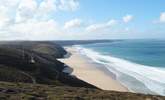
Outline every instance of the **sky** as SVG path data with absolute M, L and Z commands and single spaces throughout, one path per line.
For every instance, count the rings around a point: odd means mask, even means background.
M 105 0 L 0 0 L 0 40 L 67 40 L 100 39 L 165 39 L 165 0 Z

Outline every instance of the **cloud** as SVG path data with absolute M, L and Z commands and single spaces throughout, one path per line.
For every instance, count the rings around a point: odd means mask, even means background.
M 159 21 L 162 23 L 165 23 L 165 12 L 162 12 L 160 15 Z
M 0 39 L 42 39 L 56 39 L 63 36 L 64 34 L 64 32 L 61 27 L 58 23 L 54 18 L 54 14 L 57 12 L 70 11 L 74 11 L 79 7 L 79 3 L 78 0 L 41 0 L 40 2 L 36 0 L 0 0 Z M 77 24 L 77 27 L 80 23 L 80 21 L 78 20 L 73 20 L 73 23 L 71 20 L 70 25 L 68 22 L 68 27 L 75 27 Z
M 127 23 L 131 21 L 133 18 L 133 16 L 131 15 L 127 15 L 123 17 L 123 22 Z
M 85 22 L 80 19 L 76 18 L 65 22 L 64 25 L 61 22 L 60 25 L 56 19 L 55 21 L 55 17 L 56 13 L 61 12 L 59 13 L 74 11 L 78 9 L 80 5 L 78 0 L 0 0 L 0 39 L 23 39 L 34 40 L 38 40 L 69 39 L 73 39 L 82 38 L 83 35 L 87 37 L 91 36 L 87 33 L 109 33 L 116 32 L 116 30 L 121 30 L 120 25 L 124 22 L 126 23 L 132 20 L 133 16 L 129 15 L 123 17 L 123 21 L 121 21 L 122 17 L 120 20 L 114 20 L 114 19 L 101 23 L 89 24 L 87 21 Z M 117 26 L 115 30 L 115 27 L 116 23 L 119 27 Z
M 159 18 L 156 19 L 152 21 L 154 24 L 158 24 L 165 23 L 165 12 L 161 12 Z
M 125 22 L 124 22 L 122 18 L 118 20 L 113 19 L 108 21 L 104 23 L 102 23 L 92 24 L 86 27 L 86 32 L 89 33 L 93 34 L 97 35 L 96 34 L 100 37 L 104 34 L 105 36 L 107 35 L 108 37 L 110 33 L 112 36 L 127 34 L 133 32 L 132 29 L 132 27 L 129 27 L 122 23 L 127 23 Z M 128 20 L 126 17 L 128 23 L 128 21 L 129 17 Z
M 5 7 L 0 7 L 0 28 L 1 28 L 10 20 L 7 14 L 7 9 L 6 11 Z
M 74 11 L 79 7 L 79 3 L 78 0 L 60 0 L 60 3 L 59 8 L 62 10 L 67 10 L 65 11 L 69 10 Z
M 107 24 L 93 24 L 89 26 L 85 29 L 89 32 L 93 32 L 105 29 L 107 26 Z
M 33 17 L 36 12 L 37 8 L 37 2 L 34 0 L 22 0 L 19 4 L 18 9 L 17 7 L 16 18 L 16 22 L 24 21 L 30 18 L 34 18 Z
M 15 11 L 14 9 L 17 4 L 18 4 L 19 0 L 0 0 L 0 29 L 4 28 L 4 27 L 10 23 L 14 18 L 12 17 L 15 15 L 12 15 L 12 12 Z
M 13 7 L 17 5 L 20 1 L 21 0 L 0 0 L 0 5 L 3 6 L 1 5 L 8 7 Z
M 113 20 L 107 21 L 109 22 L 98 24 L 94 24 L 90 25 L 85 29 L 89 32 L 94 32 L 99 31 L 103 31 L 107 29 L 116 24 L 117 24 L 117 20 L 111 19 Z
M 41 21 L 33 20 L 28 20 L 27 22 L 14 24 L 14 25 L 9 27 L 8 30 L 10 30 L 10 32 L 15 33 L 19 33 L 22 37 L 22 34 L 24 34 L 23 38 L 26 39 L 52 39 L 54 37 L 55 39 L 56 35 L 58 35 L 60 33 L 60 29 L 56 21 L 52 20 Z
M 80 27 L 82 24 L 82 20 L 78 19 L 73 19 L 65 23 L 64 28 L 67 29 Z
M 118 22 L 118 21 L 113 19 L 109 21 L 108 21 L 107 25 L 110 26 L 117 24 Z
M 56 0 L 43 0 L 40 4 L 38 10 L 39 10 L 39 14 L 43 14 L 42 15 L 53 12 L 57 11 L 57 7 L 56 2 L 57 4 Z

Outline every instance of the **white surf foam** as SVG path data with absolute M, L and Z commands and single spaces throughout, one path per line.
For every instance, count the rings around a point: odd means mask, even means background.
M 106 65 L 107 69 L 114 73 L 117 77 L 117 79 L 119 78 L 121 74 L 119 73 L 123 73 L 132 77 L 144 84 L 147 88 L 153 92 L 161 95 L 165 95 L 165 69 L 156 67 L 147 66 L 138 64 L 122 59 L 114 57 L 110 55 L 103 55 L 90 49 L 84 48 L 80 46 L 75 46 L 76 49 L 82 54 L 87 56 L 93 60 L 94 61 L 98 63 L 100 63 Z M 144 93 L 144 91 L 142 91 L 140 92 Z M 128 86 L 127 86 L 128 88 L 130 87 Z M 141 90 L 143 90 L 142 88 Z M 133 83 L 132 84 L 133 86 Z

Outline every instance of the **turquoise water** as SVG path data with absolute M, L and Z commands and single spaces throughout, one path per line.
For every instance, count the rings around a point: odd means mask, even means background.
M 115 75 L 117 80 L 127 87 L 132 91 L 143 93 L 157 94 L 164 95 L 165 95 L 165 77 L 164 79 L 165 73 L 165 40 L 122 40 L 120 41 L 116 41 L 112 42 L 92 44 L 75 46 L 80 53 L 87 56 L 93 60 L 95 62 L 102 64 L 111 72 Z
M 110 55 L 116 57 L 122 58 L 128 60 L 141 64 L 157 67 L 165 67 L 165 40 L 124 40 L 126 41 L 122 40 L 124 41 L 118 41 L 110 43 L 94 44 L 87 45 L 83 46 L 86 47 L 98 52 L 102 53 L 100 54 Z

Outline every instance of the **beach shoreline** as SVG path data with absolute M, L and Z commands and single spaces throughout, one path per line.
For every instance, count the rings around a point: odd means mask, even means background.
M 101 65 L 95 63 L 91 60 L 85 56 L 84 56 L 77 51 L 74 47 L 67 47 L 65 48 L 67 52 L 71 53 L 70 57 L 66 57 L 58 60 L 64 63 L 68 66 L 74 69 L 71 74 L 72 75 L 73 75 L 84 81 L 93 85 L 101 89 L 105 90 L 109 90 L 125 92 L 131 92 L 126 87 L 121 84 L 121 83 L 114 79 L 114 76 L 107 71 L 106 68 L 102 67 L 100 67 Z

